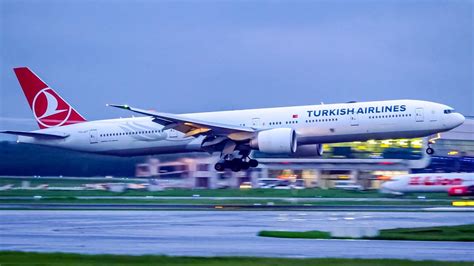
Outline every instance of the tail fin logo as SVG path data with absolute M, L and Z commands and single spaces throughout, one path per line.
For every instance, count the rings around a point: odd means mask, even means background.
M 72 112 L 72 108 L 58 95 L 51 88 L 47 87 L 48 88 L 41 89 L 35 96 L 32 103 L 32 109 L 37 122 L 45 128 L 61 126 L 67 122 Z

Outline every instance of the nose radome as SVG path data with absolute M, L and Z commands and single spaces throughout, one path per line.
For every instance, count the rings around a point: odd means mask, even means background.
M 465 118 L 462 114 L 458 113 L 455 113 L 456 117 L 455 118 L 457 126 L 458 126 L 464 123 L 465 119 Z
M 452 113 L 448 115 L 445 116 L 443 120 L 444 120 L 444 122 L 443 124 L 446 128 L 451 129 L 455 128 L 463 124 L 465 120 L 465 118 L 462 114 L 455 112 L 457 113 Z
M 395 182 L 391 181 L 386 181 L 388 182 L 384 182 L 381 186 L 381 189 L 386 191 L 390 191 L 394 190 L 395 184 Z

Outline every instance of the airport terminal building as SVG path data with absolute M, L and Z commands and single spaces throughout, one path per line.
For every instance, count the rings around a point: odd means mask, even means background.
M 464 124 L 450 131 L 429 138 L 421 139 L 371 140 L 364 142 L 357 142 L 330 144 L 324 145 L 324 155 L 318 158 L 304 157 L 294 158 L 287 156 L 280 156 L 270 155 L 254 152 L 252 156 L 259 160 L 260 164 L 258 168 L 237 173 L 229 171 L 218 173 L 214 171 L 213 165 L 218 159 L 214 157 L 198 155 L 187 158 L 180 157 L 174 160 L 160 160 L 152 158 L 136 167 L 136 176 L 154 178 L 165 184 L 165 186 L 195 188 L 215 188 L 238 187 L 244 184 L 250 184 L 254 187 L 262 186 L 262 180 L 279 180 L 302 187 L 315 187 L 328 188 L 335 187 L 361 189 L 378 189 L 383 182 L 389 180 L 392 176 L 414 172 L 474 172 L 474 120 L 468 118 Z M 430 156 L 425 153 L 428 141 L 434 143 L 430 146 L 435 150 L 435 154 Z

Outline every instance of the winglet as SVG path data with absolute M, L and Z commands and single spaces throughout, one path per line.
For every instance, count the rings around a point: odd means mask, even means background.
M 107 107 L 113 107 L 121 109 L 130 110 L 131 110 L 131 107 L 129 105 L 125 105 L 111 104 L 106 104 Z

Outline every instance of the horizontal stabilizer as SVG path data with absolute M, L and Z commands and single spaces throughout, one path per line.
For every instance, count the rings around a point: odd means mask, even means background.
M 0 133 L 16 135 L 23 136 L 38 138 L 49 139 L 61 139 L 65 138 L 69 136 L 69 134 L 65 133 L 58 132 L 50 133 L 46 133 L 30 131 L 16 131 L 6 130 L 4 131 L 0 131 Z

